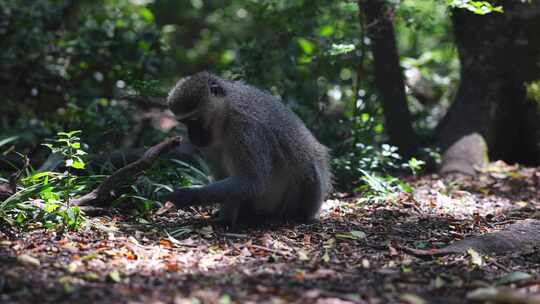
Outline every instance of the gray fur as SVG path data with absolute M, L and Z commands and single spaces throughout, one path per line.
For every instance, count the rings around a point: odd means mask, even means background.
M 328 151 L 312 134 L 298 117 L 274 96 L 243 83 L 228 81 L 207 72 L 200 72 L 181 81 L 170 91 L 168 99 L 169 106 L 182 123 L 186 124 L 190 141 L 198 147 L 208 162 L 216 181 L 200 188 L 185 188 L 176 190 L 169 199 L 179 206 L 202 205 L 217 203 L 221 204 L 220 219 L 227 224 L 233 226 L 238 222 L 245 222 L 255 218 L 264 219 L 310 221 L 318 218 L 320 208 L 323 201 L 331 190 L 331 177 Z

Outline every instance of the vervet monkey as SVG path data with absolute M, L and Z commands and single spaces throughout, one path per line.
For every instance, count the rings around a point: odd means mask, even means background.
M 177 119 L 187 127 L 189 141 L 200 150 L 202 155 L 208 162 L 212 173 L 216 181 L 202 187 L 181 188 L 169 194 L 168 199 L 180 207 L 211 204 L 216 203 L 220 204 L 219 221 L 233 228 L 238 223 L 266 220 L 309 222 L 318 218 L 321 205 L 331 189 L 331 176 L 328 150 L 316 139 L 299 118 L 276 97 L 244 83 L 229 81 L 207 72 L 200 72 L 178 82 L 168 95 L 168 104 Z

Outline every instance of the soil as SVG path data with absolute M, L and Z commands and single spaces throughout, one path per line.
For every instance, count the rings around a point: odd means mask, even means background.
M 79 231 L 58 231 L 36 228 L 19 232 L 3 226 L 0 235 L 0 303 L 322 303 L 468 303 L 474 300 L 508 303 L 540 303 L 540 244 L 533 244 L 502 253 L 488 254 L 469 249 L 459 253 L 439 256 L 419 256 L 407 249 L 424 250 L 440 248 L 471 237 L 504 230 L 510 225 L 526 219 L 540 219 L 540 168 L 521 168 L 500 163 L 493 163 L 476 177 L 444 177 L 433 175 L 405 178 L 413 189 L 411 193 L 397 193 L 367 201 L 365 195 L 349 196 L 340 193 L 325 203 L 320 221 L 310 224 L 285 224 L 260 227 L 242 227 L 232 232 L 213 222 L 214 208 L 178 210 L 168 205 L 144 218 L 113 212 L 107 216 L 90 217 Z

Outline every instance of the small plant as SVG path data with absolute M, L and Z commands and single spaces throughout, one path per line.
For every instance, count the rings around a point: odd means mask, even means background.
M 53 140 L 53 143 L 49 144 L 42 144 L 50 149 L 54 153 L 59 153 L 65 157 L 65 163 L 66 167 L 71 168 L 80 169 L 84 169 L 86 165 L 82 157 L 87 154 L 81 149 L 81 145 L 80 138 L 76 135 L 82 133 L 79 129 L 75 131 L 65 132 L 59 132 L 57 139 Z
M 424 161 L 416 159 L 415 157 L 411 157 L 408 162 L 403 164 L 402 167 L 410 169 L 413 175 L 417 175 L 423 168 L 426 163 Z
M 71 132 L 59 132 L 57 138 L 44 145 L 50 148 L 52 152 L 60 156 L 67 170 L 62 173 L 49 171 L 41 172 L 33 171 L 30 167 L 26 172 L 26 176 L 20 180 L 15 193 L 0 203 L 0 218 L 9 223 L 21 227 L 27 227 L 33 223 L 40 223 L 43 228 L 61 228 L 65 227 L 72 230 L 78 229 L 84 221 L 78 206 L 70 206 L 70 198 L 86 190 L 101 177 L 97 176 L 86 177 L 83 183 L 73 174 L 72 169 L 84 169 L 86 165 L 83 158 L 86 153 L 81 149 L 80 130 Z
M 363 196 L 359 203 L 368 202 L 383 202 L 394 199 L 399 193 L 411 193 L 412 189 L 410 185 L 403 181 L 390 175 L 382 176 L 362 170 L 361 171 L 363 175 L 362 179 L 363 183 L 355 189 L 355 192 L 359 192 L 363 193 Z
M 63 156 L 65 163 L 67 169 L 65 173 L 64 201 L 69 206 L 70 195 L 73 191 L 74 184 L 76 177 L 71 173 L 71 169 L 84 169 L 86 165 L 82 157 L 87 154 L 87 153 L 81 149 L 80 137 L 76 135 L 82 133 L 82 131 L 78 130 L 77 131 L 63 132 L 58 132 L 58 138 L 50 143 L 43 145 L 51 149 L 52 153 L 59 154 Z
M 149 215 L 151 210 L 155 208 L 159 208 L 163 206 L 159 198 L 164 192 L 171 192 L 178 187 L 186 187 L 196 185 L 203 185 L 210 182 L 208 168 L 201 159 L 196 158 L 190 162 L 185 162 L 180 160 L 174 159 L 156 162 L 153 167 L 146 170 L 144 175 L 138 176 L 135 180 L 129 187 L 125 187 L 123 193 L 112 204 L 112 206 L 118 206 L 122 204 L 127 203 L 134 208 L 136 216 L 141 218 Z M 171 162 L 175 164 L 172 167 Z

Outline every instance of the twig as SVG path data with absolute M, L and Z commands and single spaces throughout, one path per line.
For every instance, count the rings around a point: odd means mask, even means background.
M 294 257 L 294 255 L 288 252 L 280 250 L 273 249 L 258 245 L 252 244 L 251 247 L 266 251 L 277 254 L 284 255 L 282 256 Z
M 495 260 L 494 258 L 490 258 L 488 263 L 494 265 L 500 269 L 501 269 L 505 271 L 510 273 L 511 271 L 511 269 L 510 269 L 504 265 L 503 265 Z
M 168 139 L 152 147 L 146 151 L 140 159 L 121 168 L 107 178 L 95 189 L 89 193 L 79 198 L 71 200 L 73 205 L 92 205 L 101 203 L 114 197 L 114 189 L 120 185 L 124 184 L 132 177 L 144 170 L 151 167 L 155 160 L 162 154 L 173 148 L 182 142 L 182 137 L 173 137 L 175 138 Z M 85 208 L 83 210 L 92 212 L 99 210 L 95 208 Z

